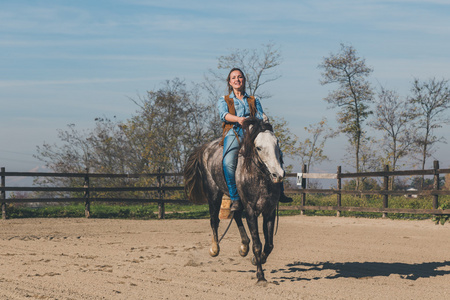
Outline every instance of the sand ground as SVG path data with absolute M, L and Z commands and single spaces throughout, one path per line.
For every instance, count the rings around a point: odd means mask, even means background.
M 410 221 L 379 219 L 294 216 L 280 218 L 278 233 L 275 237 L 275 248 L 264 268 L 268 284 L 264 287 L 256 285 L 255 268 L 250 262 L 250 254 L 245 258 L 238 256 L 239 238 L 235 223 L 222 242 L 220 256 L 213 258 L 208 255 L 211 237 L 209 220 L 148 220 L 58 219 L 17 219 L 0 221 L 0 299 L 239 299 L 450 299 L 450 225 L 434 225 L 430 220 Z M 221 224 L 221 231 L 225 228 L 227 221 Z

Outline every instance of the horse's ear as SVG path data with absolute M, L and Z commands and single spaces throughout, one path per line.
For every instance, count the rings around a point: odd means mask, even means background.
M 266 123 L 270 123 L 269 120 L 268 116 L 264 113 L 263 114 L 263 122 Z
M 256 121 L 258 119 L 254 118 L 246 118 L 246 120 L 244 122 L 243 127 L 244 129 L 248 129 L 249 132 L 251 132 L 254 126 L 253 125 Z

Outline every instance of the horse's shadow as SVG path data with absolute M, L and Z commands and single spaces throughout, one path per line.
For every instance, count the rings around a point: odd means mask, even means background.
M 296 262 L 286 265 L 286 267 L 271 271 L 272 276 L 279 276 L 271 278 L 280 282 L 287 281 L 308 281 L 322 279 L 349 278 L 354 278 L 358 279 L 376 277 L 380 276 L 387 277 L 391 275 L 398 275 L 402 278 L 411 280 L 415 280 L 421 278 L 429 278 L 438 276 L 442 276 L 450 274 L 450 261 L 442 262 L 431 262 L 415 264 L 399 263 L 367 262 L 343 262 L 345 263 L 330 262 L 308 263 Z M 324 271 L 324 276 L 317 276 L 313 277 L 307 276 L 307 271 Z M 329 273 L 334 270 L 333 274 Z

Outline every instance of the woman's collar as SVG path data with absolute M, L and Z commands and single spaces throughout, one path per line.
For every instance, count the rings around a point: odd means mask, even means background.
M 234 93 L 233 91 L 232 91 L 229 96 L 231 97 L 229 98 L 237 98 Z M 247 93 L 245 91 L 244 94 L 243 99 L 246 98 L 248 98 L 249 97 Z

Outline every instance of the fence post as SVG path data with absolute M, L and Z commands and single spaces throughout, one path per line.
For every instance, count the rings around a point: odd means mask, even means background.
M 337 169 L 337 191 L 338 189 L 337 198 L 337 205 L 339 209 L 341 206 L 341 176 L 340 178 L 341 170 L 341 166 L 338 166 Z M 339 210 L 337 210 L 336 216 L 339 217 L 341 216 L 341 211 Z
M 389 176 L 387 175 L 385 176 L 384 177 L 384 191 L 387 192 L 389 189 Z M 388 207 L 388 194 L 386 193 L 383 196 L 383 209 L 389 208 Z M 384 167 L 384 172 L 389 172 L 389 167 L 390 166 L 386 165 Z M 384 212 L 383 211 L 382 218 L 386 218 L 388 213 Z
M 434 170 L 434 178 L 433 187 L 434 191 L 438 191 L 439 189 L 439 171 L 438 173 L 439 165 L 439 161 L 435 160 L 433 164 Z M 438 195 L 437 193 L 433 195 L 433 209 L 438 209 L 439 205 Z
M 162 188 L 163 186 L 161 171 L 161 169 L 159 169 L 159 174 L 157 178 L 158 182 L 158 186 L 159 200 L 160 200 L 158 203 L 158 218 L 160 219 L 164 219 L 165 217 L 165 209 L 164 196 L 164 192 Z M 164 176 L 164 180 L 165 182 L 165 178 Z
M 90 217 L 90 198 L 89 200 L 90 195 L 89 188 L 90 184 L 89 175 L 89 168 L 86 168 L 86 174 L 84 178 L 84 188 L 86 189 L 84 193 L 85 203 L 85 217 L 88 218 Z
M 302 193 L 301 196 L 301 205 L 304 206 L 306 205 L 306 193 Z M 301 184 L 302 190 L 305 189 L 306 189 L 306 179 L 303 175 Z M 302 172 L 304 175 L 307 171 L 307 166 L 305 163 L 302 167 Z M 306 210 L 301 210 L 301 215 L 304 215 L 305 211 Z
M 2 215 L 2 219 L 5 220 L 6 218 L 6 191 L 2 190 L 1 193 L 1 201 Z M 1 167 L 1 187 L 5 187 L 6 185 L 5 174 L 4 176 L 5 171 L 5 167 Z

